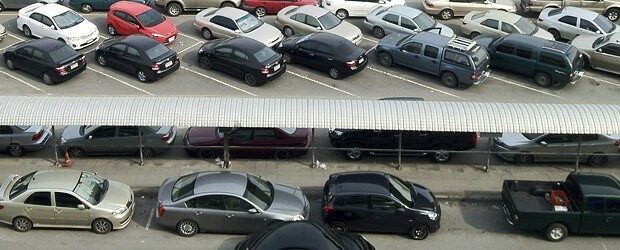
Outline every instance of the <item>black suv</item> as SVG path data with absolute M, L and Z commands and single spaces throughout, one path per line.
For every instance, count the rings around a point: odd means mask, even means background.
M 455 151 L 468 150 L 474 148 L 477 142 L 478 134 L 473 132 L 439 132 L 417 131 L 402 131 L 402 145 L 403 155 L 429 155 L 436 162 L 447 163 L 452 157 L 452 153 L 447 151 Z M 396 151 L 399 147 L 399 138 L 400 132 L 393 130 L 359 130 L 333 129 L 329 131 L 329 138 L 332 145 L 337 148 L 350 148 L 343 153 L 347 160 L 360 160 L 364 153 L 379 155 L 396 154 Z M 360 149 L 370 149 L 367 151 L 357 150 Z M 433 150 L 426 152 L 423 150 Z M 371 150 L 376 148 L 376 151 Z
M 437 232 L 440 226 L 441 210 L 436 198 L 428 188 L 412 182 L 406 182 L 392 175 L 382 172 L 345 172 L 331 175 L 324 187 L 322 199 L 322 216 L 325 222 L 333 231 L 341 233 L 352 231 L 383 232 L 390 233 L 406 233 L 415 240 L 423 240 L 431 233 Z

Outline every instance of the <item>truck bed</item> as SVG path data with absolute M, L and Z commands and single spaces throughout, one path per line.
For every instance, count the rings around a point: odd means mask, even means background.
M 529 211 L 548 211 L 550 212 L 555 211 L 553 205 L 544 196 L 552 190 L 561 190 L 568 194 L 562 182 L 552 182 L 530 181 L 526 181 L 506 180 L 504 183 L 503 195 L 510 200 L 515 209 L 520 212 Z M 570 205 L 568 208 L 569 211 L 573 211 L 574 205 L 573 201 L 569 199 Z

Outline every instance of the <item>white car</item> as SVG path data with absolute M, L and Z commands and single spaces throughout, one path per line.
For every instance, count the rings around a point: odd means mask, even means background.
M 333 13 L 335 13 L 340 19 L 344 19 L 348 17 L 361 17 L 365 16 L 371 10 L 378 6 L 389 7 L 397 5 L 404 6 L 405 4 L 405 0 L 323 0 L 322 7 L 327 9 Z
M 18 10 L 17 27 L 28 37 L 49 37 L 63 41 L 76 50 L 84 48 L 97 42 L 99 38 L 99 32 L 96 26 L 76 12 L 64 6 L 56 4 L 50 4 L 36 3 Z
M 561 39 L 571 40 L 580 35 L 606 35 L 618 31 L 618 25 L 612 22 L 605 17 L 595 12 L 585 9 L 570 6 L 563 8 L 545 8 L 540 14 L 538 20 L 538 26 L 550 32 L 556 40 Z
M 490 10 L 486 11 L 473 11 L 467 14 L 463 19 L 463 23 L 460 30 L 467 36 L 472 39 L 480 35 L 488 36 L 495 38 L 499 38 L 508 34 L 516 33 L 530 35 L 549 40 L 554 40 L 553 35 L 547 31 L 538 27 L 531 21 L 519 15 L 497 10 Z

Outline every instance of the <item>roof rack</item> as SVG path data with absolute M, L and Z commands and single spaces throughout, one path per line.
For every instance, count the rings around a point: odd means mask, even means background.
M 454 38 L 450 40 L 447 44 L 447 46 L 458 50 L 464 51 L 468 51 L 476 45 L 476 42 L 472 40 L 462 37 L 454 37 Z

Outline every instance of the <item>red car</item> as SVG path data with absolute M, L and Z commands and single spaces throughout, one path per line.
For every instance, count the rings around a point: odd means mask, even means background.
M 244 9 L 255 14 L 260 17 L 264 16 L 268 14 L 275 14 L 284 8 L 288 6 L 295 6 L 312 5 L 319 6 L 320 0 L 244 0 L 243 5 Z
M 308 151 L 309 137 L 309 129 L 281 128 L 235 128 L 229 135 L 230 156 L 239 157 L 272 157 L 278 159 L 286 159 L 290 157 L 305 155 Z M 210 158 L 222 155 L 223 148 L 199 148 L 202 147 L 219 147 L 223 146 L 223 134 L 218 128 L 206 127 L 190 127 L 185 134 L 183 141 L 187 151 L 191 155 L 202 158 Z M 279 149 L 284 147 L 287 149 Z
M 135 2 L 127 1 L 119 1 L 110 6 L 110 10 L 108 11 L 106 20 L 109 34 L 113 36 L 118 35 L 126 36 L 136 34 L 141 34 L 152 38 L 161 43 L 166 45 L 175 41 L 178 36 L 178 29 L 173 22 L 156 10 L 146 5 Z

